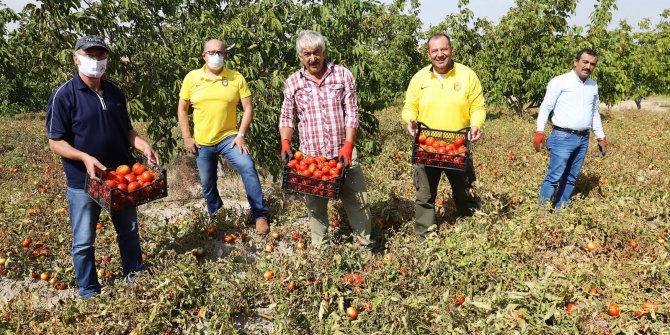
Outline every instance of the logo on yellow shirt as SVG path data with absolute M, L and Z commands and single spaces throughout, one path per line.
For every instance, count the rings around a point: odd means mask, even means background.
M 455 91 L 459 91 L 462 87 L 462 84 L 459 82 L 455 82 L 454 85 L 454 89 Z
M 228 85 L 228 81 L 227 79 L 223 79 L 221 82 L 224 87 Z

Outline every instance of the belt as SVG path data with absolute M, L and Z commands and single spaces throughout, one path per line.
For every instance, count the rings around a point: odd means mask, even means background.
M 560 131 L 569 133 L 581 136 L 589 135 L 590 129 L 582 130 L 576 130 L 565 128 L 559 127 L 554 125 L 553 128 L 554 129 Z

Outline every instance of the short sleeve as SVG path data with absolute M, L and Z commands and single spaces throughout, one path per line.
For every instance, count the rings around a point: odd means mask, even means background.
M 240 79 L 239 82 L 239 89 L 240 99 L 243 99 L 248 97 L 251 96 L 251 92 L 249 88 L 245 78 L 240 74 L 238 74 Z
M 46 108 L 46 121 L 47 135 L 49 139 L 65 139 L 70 132 L 72 122 L 71 101 L 68 97 L 66 85 L 62 85 L 55 91 L 49 99 Z
M 193 72 L 189 72 L 185 77 L 182 83 L 181 89 L 180 90 L 179 97 L 184 100 L 189 101 L 191 100 L 191 89 L 193 85 L 194 79 Z

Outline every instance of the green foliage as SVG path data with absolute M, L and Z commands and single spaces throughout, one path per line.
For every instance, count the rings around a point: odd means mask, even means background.
M 51 91 L 71 75 L 74 66 L 70 57 L 71 47 L 80 34 L 97 34 L 107 40 L 112 48 L 107 76 L 126 91 L 131 118 L 149 122 L 148 133 L 162 155 L 173 155 L 180 146 L 174 131 L 176 124 L 176 109 L 181 81 L 188 71 L 202 66 L 202 46 L 208 38 L 220 38 L 232 47 L 226 65 L 242 73 L 249 83 L 255 108 L 255 117 L 249 137 L 258 166 L 276 175 L 280 171 L 279 160 L 271 153 L 278 152 L 279 140 L 277 125 L 282 99 L 283 80 L 300 67 L 294 47 L 296 34 L 303 29 L 321 30 L 327 40 L 329 59 L 350 69 L 357 80 L 361 111 L 361 128 L 364 133 L 374 134 L 377 130 L 377 122 L 373 113 L 396 99 L 409 79 L 408 73 L 413 72 L 419 64 L 416 46 L 421 22 L 417 17 L 417 2 L 398 1 L 386 6 L 370 0 L 299 2 L 288 0 L 230 1 L 221 7 L 221 1 L 203 1 L 188 3 L 178 0 L 152 1 L 148 2 L 123 0 L 95 2 L 82 8 L 79 1 L 43 0 L 41 6 L 29 5 L 19 15 L 19 29 L 8 34 L 12 60 L 22 66 L 13 68 L 12 79 L 5 85 L 0 80 L 0 94 L 6 85 L 14 92 L 31 92 L 11 101 L 32 110 L 41 110 Z

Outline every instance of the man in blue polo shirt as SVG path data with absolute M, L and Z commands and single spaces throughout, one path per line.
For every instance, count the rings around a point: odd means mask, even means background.
M 600 152 L 604 156 L 607 148 L 599 111 L 599 99 L 597 83 L 590 76 L 598 61 L 598 57 L 593 49 L 582 49 L 577 53 L 573 63 L 574 67 L 571 71 L 554 78 L 549 82 L 544 99 L 540 107 L 533 144 L 536 150 L 540 151 L 545 145 L 545 140 L 544 129 L 550 114 L 553 110 L 552 124 L 553 129 L 545 146 L 550 150 L 550 159 L 547 174 L 540 188 L 539 202 L 542 207 L 552 204 L 558 209 L 565 208 L 568 204 L 578 175 L 584 162 L 589 143 L 590 131 L 592 129 L 598 142 Z
M 61 157 L 67 180 L 67 195 L 73 237 L 72 246 L 73 265 L 80 295 L 85 298 L 98 293 L 102 290 L 97 278 L 94 251 L 95 231 L 101 209 L 87 194 L 84 187 L 86 174 L 94 178 L 96 172 L 132 162 L 131 146 L 141 151 L 149 160 L 158 163 L 158 158 L 150 144 L 138 135 L 132 127 L 127 109 L 125 96 L 117 86 L 101 78 L 106 69 L 109 52 L 107 44 L 96 36 L 84 36 L 77 40 L 74 49 L 73 59 L 78 69 L 72 79 L 57 88 L 48 100 L 46 123 L 50 149 Z M 144 268 L 139 241 L 136 209 L 132 207 L 115 213 L 111 216 L 117 236 L 124 276 L 131 283 L 137 272 Z

